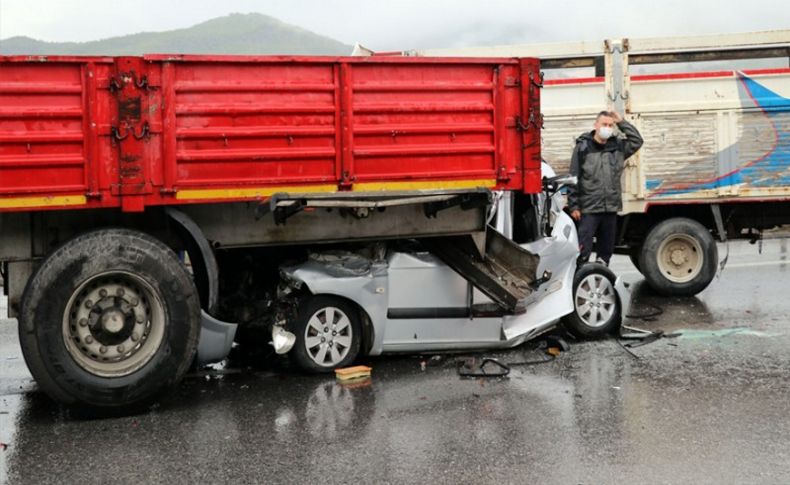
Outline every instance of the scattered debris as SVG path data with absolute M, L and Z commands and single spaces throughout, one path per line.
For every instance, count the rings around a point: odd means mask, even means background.
M 479 363 L 477 358 L 473 357 L 459 361 L 458 374 L 463 377 L 504 377 L 508 375 L 511 370 L 509 366 L 494 358 L 483 358 Z
M 637 355 L 629 349 L 640 347 L 654 342 L 663 338 L 674 338 L 679 337 L 683 334 L 678 332 L 666 333 L 662 330 L 652 331 L 624 325 L 621 328 L 621 332 L 620 336 L 617 340 L 618 344 L 628 353 L 637 360 L 641 358 Z M 623 343 L 623 340 L 629 340 L 634 342 Z M 622 333 L 623 330 L 627 330 L 632 333 Z
M 746 327 L 735 327 L 731 328 L 714 330 L 708 330 L 686 329 L 682 330 L 682 336 L 684 340 L 687 339 L 694 340 L 710 338 L 720 338 L 732 336 L 737 336 L 766 337 L 770 338 L 779 336 L 780 334 L 756 330 Z
M 546 353 L 554 357 L 555 357 L 559 356 L 562 351 L 559 347 L 549 347 L 546 351 Z
M 188 377 L 203 377 L 206 381 L 223 379 L 227 375 L 242 373 L 242 369 L 229 367 L 228 358 L 220 362 L 206 365 L 200 369 L 189 374 Z
M 570 351 L 570 346 L 564 338 L 554 335 L 547 335 L 540 343 L 539 348 L 558 348 L 561 352 L 565 352 Z
M 420 364 L 421 371 L 425 371 L 427 367 L 434 367 L 440 365 L 442 360 L 442 356 L 438 355 L 434 355 L 427 359 L 421 359 Z
M 538 349 L 542 349 L 550 358 L 543 358 L 529 361 L 509 362 L 507 364 L 512 367 L 517 366 L 526 366 L 544 364 L 552 361 L 558 357 L 563 352 L 570 351 L 570 345 L 563 338 L 552 335 L 548 335 L 538 344 Z
M 338 381 L 343 382 L 348 382 L 360 380 L 371 377 L 372 368 L 360 365 L 335 370 L 335 374 Z
M 495 358 L 483 358 L 478 364 L 478 359 L 474 357 L 463 359 L 458 361 L 458 372 L 461 377 L 500 377 L 507 376 L 510 372 L 512 367 L 536 365 L 551 362 L 555 359 L 563 352 L 571 350 L 569 344 L 563 339 L 557 336 L 549 335 L 542 339 L 535 350 L 542 350 L 550 357 L 531 360 L 504 363 Z M 440 356 L 434 356 L 431 361 L 440 359 Z M 424 365 L 427 362 L 423 361 L 421 365 L 422 370 L 425 370 Z

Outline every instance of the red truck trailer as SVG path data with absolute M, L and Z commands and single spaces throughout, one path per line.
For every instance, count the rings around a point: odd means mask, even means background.
M 226 354 L 229 344 L 224 320 L 245 323 L 275 310 L 260 307 L 271 274 L 246 269 L 257 268 L 264 247 L 269 258 L 286 257 L 291 250 L 322 244 L 434 237 L 478 248 L 485 259 L 498 257 L 484 243 L 492 190 L 532 194 L 540 191 L 539 63 L 536 59 L 264 57 L 153 55 L 141 57 L 0 57 L 0 264 L 11 315 L 19 318 L 21 344 L 29 369 L 43 390 L 62 402 L 101 408 L 142 404 L 179 380 L 193 361 L 198 345 L 214 330 Z M 473 271 L 474 284 L 502 306 L 513 306 L 512 288 L 483 265 Z

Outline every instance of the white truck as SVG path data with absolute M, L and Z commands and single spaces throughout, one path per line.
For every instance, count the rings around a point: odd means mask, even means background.
M 584 42 L 405 51 L 402 55 L 427 56 L 532 56 L 540 58 L 545 77 L 541 100 L 543 116 L 542 156 L 559 174 L 567 171 L 576 137 L 591 127 L 595 114 L 605 108 L 618 110 L 639 129 L 645 141 L 643 148 L 627 162 L 623 180 L 623 207 L 618 226 L 618 252 L 628 254 L 653 288 L 664 294 L 693 295 L 705 289 L 716 273 L 719 258 L 716 242 L 736 238 L 760 239 L 763 231 L 790 224 L 790 29 L 752 33 L 670 38 L 612 39 L 601 42 Z

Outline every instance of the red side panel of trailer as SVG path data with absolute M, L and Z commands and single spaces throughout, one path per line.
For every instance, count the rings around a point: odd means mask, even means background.
M 534 192 L 540 189 L 539 61 L 531 59 L 334 58 L 316 57 L 158 56 L 138 57 L 0 57 L 0 210 L 31 210 L 78 207 L 119 207 L 132 212 L 154 205 L 265 199 L 277 192 L 399 191 L 488 187 Z

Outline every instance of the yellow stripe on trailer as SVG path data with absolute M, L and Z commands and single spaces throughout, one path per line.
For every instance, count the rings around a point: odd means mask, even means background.
M 239 188 L 211 189 L 185 189 L 176 191 L 176 199 L 181 200 L 216 199 L 262 198 L 271 196 L 278 193 L 324 193 L 337 191 L 337 185 L 313 185 L 311 186 L 282 186 Z
M 76 194 L 74 195 L 52 196 L 20 197 L 0 198 L 0 209 L 21 208 L 55 207 L 60 206 L 66 206 L 85 205 L 88 199 L 83 195 Z
M 237 188 L 198 189 L 181 189 L 176 192 L 176 200 L 227 199 L 260 198 L 269 197 L 278 193 L 326 193 L 339 192 L 337 185 L 324 185 L 284 186 Z M 473 180 L 444 180 L 422 181 L 384 182 L 371 182 L 357 183 L 353 185 L 353 192 L 404 191 L 464 189 L 485 188 L 492 188 L 496 186 L 496 179 L 475 179 Z
M 387 191 L 434 190 L 457 189 L 491 188 L 496 186 L 496 180 L 492 179 L 475 179 L 473 180 L 444 180 L 422 181 L 388 182 L 366 182 L 354 184 L 353 190 L 363 192 Z

